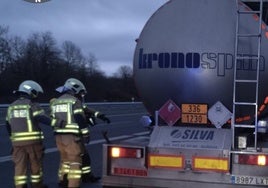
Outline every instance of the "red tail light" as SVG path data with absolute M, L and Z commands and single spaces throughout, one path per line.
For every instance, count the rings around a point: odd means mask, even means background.
M 268 156 L 266 155 L 260 155 L 244 154 L 239 154 L 238 157 L 238 161 L 236 161 L 240 164 L 256 165 L 263 166 L 268 166 Z
M 142 158 L 143 154 L 143 152 L 142 148 L 136 148 L 120 147 L 111 147 L 110 149 L 110 153 L 111 157 L 116 158 Z

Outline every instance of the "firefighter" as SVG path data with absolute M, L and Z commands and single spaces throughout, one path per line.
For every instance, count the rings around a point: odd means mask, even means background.
M 95 182 L 99 180 L 100 178 L 101 177 L 96 177 L 91 170 L 91 159 L 84 143 L 84 153 L 82 157 L 82 182 L 86 183 L 89 182 Z M 87 121 L 90 126 L 95 126 L 96 124 L 96 118 L 100 119 L 105 122 L 109 124 L 110 123 L 110 119 L 106 117 L 106 115 L 100 112 L 90 108 L 85 104 L 83 104 L 83 108 Z
M 43 93 L 43 89 L 39 84 L 31 80 L 27 80 L 21 83 L 17 91 L 13 92 L 18 95 L 18 99 L 16 100 L 8 107 L 6 119 L 7 129 L 11 139 L 13 148 L 12 155 L 13 163 L 14 161 L 15 171 L 14 179 L 15 187 L 18 188 L 27 187 L 28 179 L 34 188 L 46 187 L 42 183 L 42 168 L 43 146 L 42 144 L 43 134 L 38 124 L 41 123 L 48 125 L 51 123 L 50 118 L 46 115 L 44 111 L 36 101 L 39 93 Z M 28 167 L 29 167 L 30 174 L 28 178 L 27 173 Z
M 80 100 L 82 95 L 86 94 L 86 89 L 82 82 L 74 78 L 70 78 L 65 82 L 64 86 L 60 87 L 60 91 L 58 90 L 62 95 L 56 99 L 51 100 L 51 109 L 52 125 L 54 128 L 55 137 L 57 146 L 60 153 L 60 159 L 59 176 L 60 184 L 64 187 L 69 187 L 76 188 L 80 187 L 81 177 L 82 172 L 81 168 L 82 164 L 83 146 L 83 142 L 89 142 L 89 129 L 87 124 L 85 115 L 83 109 L 82 101 Z

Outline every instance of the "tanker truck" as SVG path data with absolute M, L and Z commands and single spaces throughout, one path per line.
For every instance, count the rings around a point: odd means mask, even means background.
M 150 134 L 114 143 L 103 144 L 103 176 L 102 183 L 103 187 L 167 188 L 176 188 L 180 187 L 189 188 L 241 188 L 268 187 L 268 136 L 267 132 L 268 78 L 267 62 L 268 58 L 268 28 L 263 18 L 266 11 L 267 2 L 261 0 L 252 2 L 235 0 L 170 0 L 158 9 L 148 20 L 136 41 L 133 64 L 134 78 L 138 92 L 148 112 L 148 116 L 142 116 L 141 121 L 151 129 Z

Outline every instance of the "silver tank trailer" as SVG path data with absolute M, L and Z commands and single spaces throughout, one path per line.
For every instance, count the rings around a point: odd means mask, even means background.
M 141 96 L 148 111 L 152 113 L 160 108 L 167 100 L 171 99 L 179 105 L 183 103 L 205 103 L 211 106 L 218 101 L 222 102 L 230 111 L 232 111 L 233 91 L 233 82 L 235 55 L 236 0 L 171 0 L 158 9 L 151 17 L 144 27 L 137 41 L 134 57 L 133 67 L 136 86 L 140 95 Z M 268 42 L 267 27 L 263 23 L 262 35 L 259 94 L 259 104 L 262 104 L 265 98 L 268 94 L 268 69 L 266 64 L 268 59 Z M 257 34 L 258 30 L 258 23 L 256 15 L 243 15 L 240 23 L 241 33 Z M 239 53 L 244 55 L 257 54 L 257 39 L 252 38 L 251 40 L 243 38 L 240 42 L 242 48 L 239 48 Z M 251 78 L 255 75 L 256 63 L 248 60 L 239 63 L 240 70 L 238 74 L 244 77 Z M 255 91 L 254 87 L 244 87 L 238 97 L 244 99 L 251 98 L 250 90 Z M 242 10 L 248 9 L 242 2 L 238 7 Z M 252 115 L 252 112 L 247 112 L 243 115 Z

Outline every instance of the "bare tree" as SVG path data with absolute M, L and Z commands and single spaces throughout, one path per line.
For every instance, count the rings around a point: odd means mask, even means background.
M 116 77 L 123 78 L 123 79 L 132 78 L 133 72 L 132 68 L 130 66 L 124 65 L 122 66 L 120 66 L 115 74 Z
M 64 41 L 62 45 L 63 57 L 68 66 L 75 66 L 79 67 L 79 66 L 84 64 L 84 61 L 85 59 L 81 51 L 81 49 L 72 42 L 70 41 Z
M 88 56 L 84 57 L 80 48 L 70 41 L 66 41 L 62 44 L 62 48 L 59 49 L 55 40 L 50 32 L 40 33 L 34 33 L 25 40 L 17 36 L 13 37 L 8 37 L 8 28 L 2 27 L 0 26 L 0 94 L 1 92 L 0 102 L 4 103 L 11 102 L 13 97 L 11 94 L 13 90 L 17 88 L 19 83 L 26 79 L 31 79 L 40 83 L 45 91 L 45 95 L 40 96 L 42 101 L 46 102 L 55 95 L 54 89 L 62 84 L 68 77 L 74 77 L 81 80 L 85 85 L 89 93 L 90 94 L 86 96 L 88 101 L 129 101 L 133 98 L 137 99 L 137 96 L 132 76 L 132 68 L 129 66 L 121 66 L 115 75 L 117 76 L 107 78 L 102 70 L 100 70 L 96 57 L 92 53 L 88 53 Z
M 21 38 L 17 36 L 14 37 L 10 39 L 11 53 L 13 63 L 17 61 L 23 57 L 24 55 L 25 57 L 25 51 L 26 45 L 25 41 Z
M 9 43 L 7 35 L 8 31 L 8 27 L 6 27 L 0 26 L 0 74 L 3 70 L 4 71 L 8 64 L 9 63 L 11 62 L 11 50 L 9 44 Z
M 52 72 L 51 67 L 55 66 L 53 64 L 58 62 L 58 59 L 59 51 L 56 46 L 56 42 L 51 33 L 50 32 L 47 32 L 43 33 L 33 33 L 28 39 L 26 45 L 25 55 L 22 62 L 21 63 L 22 67 L 27 74 L 28 77 L 35 80 L 43 82 L 45 80 L 49 77 L 51 70 Z
M 97 60 L 94 54 L 92 53 L 88 53 L 88 55 L 85 62 L 84 67 L 87 71 L 89 73 L 89 77 L 91 75 L 97 74 L 95 73 L 99 73 L 101 72 L 99 66 L 97 62 Z

